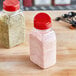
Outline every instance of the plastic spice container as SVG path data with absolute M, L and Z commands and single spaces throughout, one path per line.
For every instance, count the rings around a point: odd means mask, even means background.
M 49 15 L 45 13 L 40 13 L 36 15 L 34 19 L 34 28 L 30 34 L 30 60 L 41 67 L 42 68 L 47 68 L 54 65 L 56 62 L 56 37 L 55 32 L 52 30 L 51 25 L 52 27 L 51 20 L 51 19 Z
M 25 20 L 23 12 L 20 10 L 20 2 L 17 0 L 5 0 L 3 3 L 3 11 L 0 12 L 0 44 L 5 47 L 8 48 L 10 48 L 20 44 L 24 42 L 25 40 L 24 41 L 25 37 Z

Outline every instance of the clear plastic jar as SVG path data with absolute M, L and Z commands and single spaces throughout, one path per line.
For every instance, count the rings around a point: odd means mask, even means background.
M 50 17 L 46 14 L 44 13 L 39 13 L 39 14 L 35 16 L 34 27 L 35 27 L 30 34 L 30 57 L 31 61 L 38 65 L 42 68 L 47 68 L 54 65 L 56 62 L 56 37 L 55 33 L 51 28 L 51 22 L 45 17 L 48 16 L 46 17 Z M 38 25 L 36 25 L 37 22 Z M 45 16 L 43 15 L 47 15 Z M 39 17 L 40 16 L 42 17 Z M 42 24 L 44 25 L 41 25 Z
M 19 6 L 15 7 L 15 6 L 19 4 L 19 0 L 18 2 L 14 2 L 13 0 L 13 2 L 8 0 L 5 0 L 3 4 L 3 11 L 0 12 L 0 44 L 5 47 L 10 48 L 20 44 L 24 42 L 25 38 L 25 18 L 23 12 L 21 11 Z M 9 4 L 6 2 L 9 1 Z M 16 3 L 15 5 L 13 4 Z

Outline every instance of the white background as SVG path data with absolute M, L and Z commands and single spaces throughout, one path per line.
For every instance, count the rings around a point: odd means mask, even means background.
M 35 5 L 51 5 L 51 0 L 35 0 Z
M 70 4 L 71 2 L 71 0 L 55 0 L 55 4 Z

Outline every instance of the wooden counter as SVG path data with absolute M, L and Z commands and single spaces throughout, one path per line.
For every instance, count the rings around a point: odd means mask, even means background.
M 69 25 L 70 26 L 68 23 L 62 22 L 57 22 L 53 21 L 52 23 L 54 31 L 55 30 L 57 37 L 57 61 L 56 65 L 53 66 L 49 68 L 44 70 L 39 67 L 31 62 L 29 58 L 29 46 L 28 39 L 29 41 L 28 35 L 29 37 L 29 32 L 32 30 L 33 26 L 33 19 L 34 15 L 35 15 L 39 12 L 41 11 L 26 11 L 28 12 L 23 12 L 25 13 L 26 23 L 26 40 L 25 44 L 22 44 L 16 47 L 9 49 L 7 49 L 0 47 L 0 76 L 76 76 L 76 29 L 74 30 L 69 29 Z M 63 15 L 61 14 L 65 13 L 69 11 L 46 11 L 52 18 L 53 19 L 58 16 Z

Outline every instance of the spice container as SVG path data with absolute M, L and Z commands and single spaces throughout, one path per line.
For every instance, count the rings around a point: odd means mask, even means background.
M 30 34 L 29 37 L 30 35 L 30 60 L 34 63 L 38 65 L 42 68 L 47 68 L 54 65 L 56 62 L 56 37 L 55 33 L 51 28 L 52 24 L 51 23 L 51 19 L 49 15 L 45 13 L 40 13 L 36 15 L 34 19 L 34 28 Z
M 17 0 L 5 0 L 3 3 L 3 10 L 4 11 L 0 12 L 0 44 L 7 48 L 10 48 L 20 44 L 24 42 L 25 40 L 25 19 L 23 13 L 20 9 L 20 2 Z

